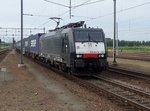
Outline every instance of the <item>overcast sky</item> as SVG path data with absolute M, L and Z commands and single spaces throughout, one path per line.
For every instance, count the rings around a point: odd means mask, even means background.
M 74 22 L 83 20 L 86 21 L 87 26 L 90 27 L 96 27 L 103 28 L 104 31 L 106 35 L 106 37 L 113 38 L 113 13 L 112 15 L 113 9 L 113 0 L 99 0 L 100 1 L 100 2 L 95 3 L 88 5 L 84 5 L 76 8 L 72 8 L 72 16 L 73 16 L 70 20 L 69 15 L 69 8 L 50 3 L 51 2 L 47 2 L 44 0 L 23 0 L 24 2 L 24 14 L 32 14 L 36 16 L 28 16 L 24 15 L 24 27 L 26 28 L 30 27 L 31 28 L 46 28 L 46 30 L 54 28 L 57 24 L 53 21 L 48 19 L 51 17 L 60 17 L 64 20 L 61 20 L 60 26 L 64 25 L 70 22 Z M 118 36 L 120 40 L 149 40 L 150 42 L 150 0 L 116 0 L 117 2 L 117 8 L 118 14 L 117 12 L 118 30 Z M 0 0 L 0 27 L 4 28 L 11 27 L 20 27 L 20 1 L 22 0 Z M 98 0 L 76 0 L 72 0 L 72 6 L 80 5 L 81 4 L 86 2 L 89 3 L 93 2 Z M 68 6 L 69 6 L 69 0 L 48 0 L 54 2 Z M 5 32 L 0 30 L 1 37 Z M 62 13 L 67 12 L 64 14 Z

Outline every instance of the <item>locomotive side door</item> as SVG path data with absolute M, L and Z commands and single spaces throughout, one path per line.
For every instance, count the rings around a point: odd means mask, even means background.
M 62 57 L 62 61 L 64 64 L 65 62 L 67 66 L 69 54 L 69 45 L 68 34 L 64 34 L 62 37 L 61 41 L 62 49 L 61 47 Z

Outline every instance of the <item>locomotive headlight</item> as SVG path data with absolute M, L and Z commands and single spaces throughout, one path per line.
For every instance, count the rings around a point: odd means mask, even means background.
M 101 57 L 104 57 L 104 54 L 102 54 Z
M 99 58 L 102 57 L 103 59 L 104 55 L 105 54 L 101 54 L 100 53 Z
M 82 58 L 82 55 L 77 54 L 76 57 L 78 58 Z

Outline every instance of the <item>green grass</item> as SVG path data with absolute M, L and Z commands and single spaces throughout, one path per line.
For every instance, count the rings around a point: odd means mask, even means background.
M 119 52 L 132 53 L 150 53 L 150 47 L 143 46 L 137 47 L 129 47 L 125 46 L 127 47 L 119 47 Z M 107 48 L 111 50 L 112 50 L 112 47 Z
M 0 44 L 0 49 L 6 48 L 10 47 L 10 45 L 4 44 Z
M 123 47 L 119 48 L 119 51 L 131 53 L 139 52 L 144 53 L 150 52 L 150 47 Z

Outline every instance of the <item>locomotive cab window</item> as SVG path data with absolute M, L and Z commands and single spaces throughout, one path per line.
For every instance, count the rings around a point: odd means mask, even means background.
M 97 42 L 104 41 L 103 37 L 104 39 L 102 32 L 96 31 L 89 31 L 91 32 L 87 31 L 75 31 L 74 33 L 75 37 L 75 41 L 78 42 L 88 42 L 86 41 Z

